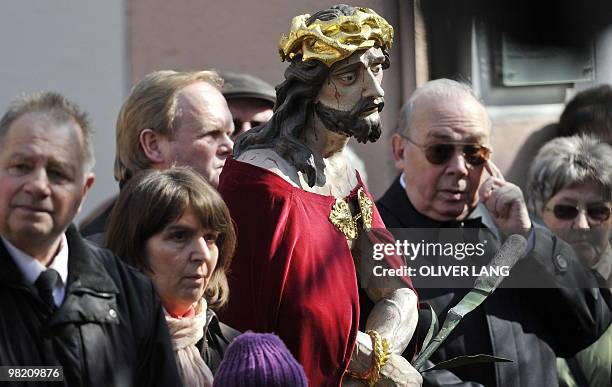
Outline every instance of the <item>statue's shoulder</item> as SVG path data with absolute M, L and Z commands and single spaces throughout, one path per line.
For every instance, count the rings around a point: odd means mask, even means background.
M 271 171 L 290 183 L 295 186 L 299 186 L 299 179 L 297 169 L 286 160 L 280 156 L 273 150 L 268 148 L 267 148 L 262 149 L 253 149 L 242 152 L 237 158 L 238 161 L 247 163 Z

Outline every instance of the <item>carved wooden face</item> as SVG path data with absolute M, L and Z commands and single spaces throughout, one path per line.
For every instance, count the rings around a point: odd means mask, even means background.
M 372 97 L 378 101 L 383 101 L 384 92 L 381 86 L 383 77 L 383 71 L 382 66 L 385 60 L 382 50 L 379 48 L 369 48 L 371 49 L 358 51 L 349 57 L 336 63 L 331 67 L 329 75 L 321 88 L 317 97 L 317 101 L 329 107 L 343 111 L 351 111 L 361 99 Z M 374 114 L 378 115 L 378 108 L 374 107 L 368 111 L 363 113 L 369 115 Z
M 374 141 L 380 136 L 380 112 L 384 103 L 384 92 L 381 86 L 385 56 L 380 48 L 369 48 L 371 49 L 358 51 L 349 57 L 336 63 L 331 67 L 329 75 L 323 84 L 316 99 L 317 105 L 317 113 L 327 127 L 331 130 L 354 136 L 359 142 Z

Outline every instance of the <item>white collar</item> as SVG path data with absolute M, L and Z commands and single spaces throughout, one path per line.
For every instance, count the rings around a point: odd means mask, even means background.
M 37 260 L 19 249 L 13 245 L 6 239 L 4 237 L 0 236 L 13 260 L 20 270 L 28 284 L 32 285 L 41 273 L 47 269 L 47 268 Z M 65 287 L 67 283 L 68 271 L 68 244 L 65 234 L 62 234 L 60 242 L 60 250 L 53 259 L 49 268 L 52 268 L 58 272 L 62 281 L 62 287 Z
M 474 219 L 480 217 L 481 219 L 481 223 L 491 231 L 499 241 L 500 237 L 499 232 L 492 219 L 490 214 L 483 203 L 478 203 L 477 205 L 470 213 L 467 217 L 467 219 Z M 405 191 L 406 188 L 405 177 L 405 173 L 403 171 L 400 176 L 399 183 Z

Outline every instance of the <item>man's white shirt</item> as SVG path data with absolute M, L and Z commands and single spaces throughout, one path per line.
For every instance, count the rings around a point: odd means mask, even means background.
M 56 270 L 62 280 L 56 286 L 53 291 L 53 296 L 55 304 L 58 308 L 64 300 L 68 274 L 68 258 L 69 256 L 67 240 L 65 234 L 62 234 L 59 251 L 53 259 L 50 265 L 46 267 L 37 260 L 17 248 L 4 238 L 0 236 L 6 247 L 9 254 L 21 272 L 27 284 L 33 285 L 42 272 L 49 268 Z

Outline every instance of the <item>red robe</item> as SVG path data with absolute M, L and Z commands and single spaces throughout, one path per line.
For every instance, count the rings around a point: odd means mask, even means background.
M 219 191 L 225 200 L 236 223 L 238 244 L 229 275 L 230 298 L 227 306 L 221 315 L 222 321 L 242 331 L 275 332 L 303 366 L 311 386 L 338 386 L 349 363 L 355 342 L 359 321 L 359 297 L 354 262 L 345 237 L 328 219 L 336 198 L 305 191 L 292 185 L 271 171 L 229 158 L 220 177 Z M 372 204 L 373 228 L 384 228 L 383 222 Z M 348 198 L 352 200 L 363 185 L 361 179 Z

